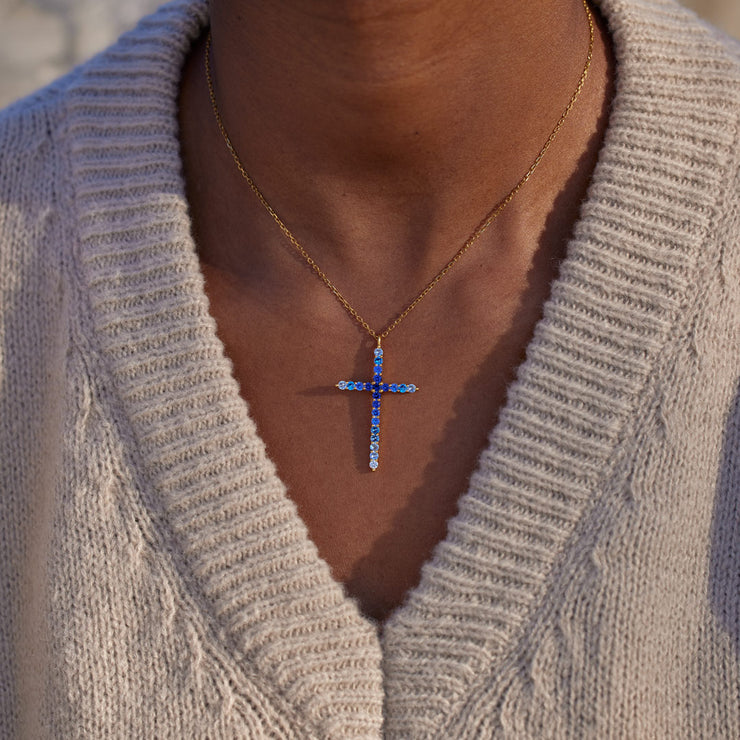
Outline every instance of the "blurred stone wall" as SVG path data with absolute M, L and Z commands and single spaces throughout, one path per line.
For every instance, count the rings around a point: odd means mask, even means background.
M 125 30 L 134 25 L 137 19 L 157 6 L 161 0 L 0 0 L 0 107 L 28 92 L 47 83 L 75 64 L 103 48 Z M 684 0 L 685 3 L 730 33 L 740 38 L 740 0 Z
M 701 15 L 733 36 L 740 39 L 740 0 L 681 0 L 683 4 L 691 8 Z
M 138 19 L 158 6 L 164 0 L 0 0 L 0 106 L 53 80 L 69 68 L 105 47 L 122 32 L 133 26 Z

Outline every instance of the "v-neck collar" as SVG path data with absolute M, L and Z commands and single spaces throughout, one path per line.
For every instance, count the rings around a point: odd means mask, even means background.
M 655 51 L 671 48 L 674 59 L 683 55 L 675 45 L 675 6 L 662 2 L 603 0 L 618 63 L 618 88 L 603 150 L 568 253 L 499 420 L 446 536 L 422 571 L 420 583 L 386 624 L 382 639 L 330 575 L 276 472 L 232 374 L 209 309 L 189 222 L 179 155 L 176 103 L 181 67 L 191 41 L 208 20 L 204 0 L 179 0 L 161 10 L 75 75 L 68 96 L 68 137 L 79 228 L 81 272 L 88 287 L 96 336 L 155 501 L 162 508 L 174 556 L 190 576 L 200 601 L 222 627 L 235 660 L 264 676 L 304 719 L 304 731 L 325 737 L 436 735 L 462 708 L 478 682 L 486 679 L 517 637 L 585 508 L 597 494 L 633 415 L 639 392 L 681 306 L 697 249 L 708 227 L 734 125 L 703 103 L 696 115 L 712 121 L 712 143 L 693 138 L 690 125 L 671 112 L 669 95 L 682 96 L 674 62 Z M 667 197 L 686 203 L 681 224 L 664 208 Z M 697 77 L 695 62 L 687 54 L 680 69 Z M 682 153 L 681 141 L 691 145 L 691 157 Z

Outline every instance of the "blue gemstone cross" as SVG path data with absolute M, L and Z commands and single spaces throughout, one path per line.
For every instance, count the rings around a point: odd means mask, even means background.
M 370 391 L 372 396 L 369 467 L 375 472 L 379 467 L 380 436 L 380 418 L 381 398 L 384 393 L 414 393 L 419 389 L 413 384 L 384 383 L 382 378 L 383 362 L 383 350 L 379 345 L 374 351 L 373 382 L 355 381 L 340 381 L 335 386 L 341 390 L 350 390 Z

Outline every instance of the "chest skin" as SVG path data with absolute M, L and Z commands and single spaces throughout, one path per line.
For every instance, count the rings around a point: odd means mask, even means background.
M 203 45 L 199 44 L 185 66 L 180 95 L 181 150 L 193 232 L 200 258 L 211 312 L 240 389 L 266 447 L 319 552 L 364 614 L 382 623 L 419 580 L 421 567 L 441 540 L 496 421 L 555 278 L 597 158 L 606 122 L 610 79 L 607 47 L 601 46 L 591 70 L 592 86 L 586 89 L 561 135 L 562 147 L 553 147 L 533 178 L 478 243 L 384 341 L 384 380 L 413 383 L 420 389 L 412 395 L 386 394 L 382 403 L 380 468 L 374 472 L 368 467 L 371 394 L 337 390 L 339 380 L 370 380 L 375 343 L 292 249 L 238 174 L 214 123 L 202 77 Z M 329 275 L 376 330 L 382 330 L 461 245 L 455 242 L 440 262 L 405 282 L 389 264 L 388 280 L 367 281 L 339 273 Z M 487 203 L 465 228 L 470 228 L 492 203 Z M 312 252 L 321 263 L 319 244 Z
M 415 382 L 420 390 L 412 395 L 385 394 L 382 405 L 380 466 L 374 473 L 368 466 L 371 394 L 342 392 L 334 387 L 337 380 L 354 378 L 370 380 L 373 344 L 338 307 L 324 306 L 334 321 L 320 324 L 312 322 L 310 310 L 288 320 L 279 312 L 272 315 L 216 270 L 203 265 L 211 310 L 243 395 L 269 452 L 322 557 L 367 615 L 382 621 L 418 580 L 420 568 L 441 539 L 495 420 L 539 313 L 547 282 L 543 277 L 527 302 L 516 293 L 473 325 L 442 303 L 420 310 L 384 342 L 384 378 Z M 317 295 L 315 303 L 324 303 L 324 296 Z

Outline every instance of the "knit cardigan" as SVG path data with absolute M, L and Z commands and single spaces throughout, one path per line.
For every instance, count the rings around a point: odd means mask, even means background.
M 668 0 L 600 0 L 618 60 L 616 93 L 603 148 L 564 262 L 500 417 L 447 531 L 415 586 L 381 631 L 364 618 L 319 556 L 264 447 L 216 334 L 191 233 L 177 140 L 176 97 L 184 55 L 208 19 L 205 0 L 175 0 L 94 60 L 0 115 L 0 736 L 38 738 L 739 738 L 740 732 L 740 54 L 737 46 Z

